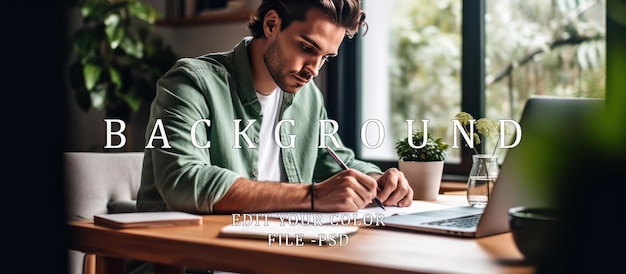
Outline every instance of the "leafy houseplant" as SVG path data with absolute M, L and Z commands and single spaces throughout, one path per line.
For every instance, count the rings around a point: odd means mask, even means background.
M 414 198 L 420 200 L 436 200 L 440 185 L 443 172 L 444 162 L 449 145 L 445 143 L 440 138 L 434 139 L 431 134 L 426 134 L 421 130 L 413 130 L 409 140 L 409 136 L 396 142 L 395 147 L 397 155 L 399 159 L 398 164 L 399 169 L 403 172 L 414 192 Z
M 422 162 L 437 161 L 444 161 L 446 157 L 446 150 L 448 149 L 449 145 L 443 142 L 440 138 L 434 139 L 431 134 L 427 134 L 427 139 L 424 145 L 424 132 L 420 130 L 415 130 L 412 135 L 411 143 L 408 137 L 407 137 L 397 142 L 395 148 L 400 161 L 418 161 Z M 412 143 L 415 146 L 424 146 L 420 148 L 411 147 Z
M 137 111 L 143 102 L 153 99 L 156 80 L 174 63 L 177 58 L 172 49 L 164 44 L 162 40 L 151 35 L 153 25 L 157 18 L 155 9 L 137 0 L 74 0 L 69 3 L 71 7 L 79 7 L 83 18 L 81 27 L 74 32 L 72 49 L 76 59 L 70 64 L 69 78 L 71 86 L 75 92 L 75 99 L 81 109 L 86 112 L 92 109 L 105 110 L 107 116 L 129 121 L 131 113 Z

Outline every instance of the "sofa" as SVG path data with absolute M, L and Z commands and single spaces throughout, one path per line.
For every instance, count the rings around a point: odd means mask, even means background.
M 112 153 L 102 152 L 63 152 L 63 161 L 66 196 L 66 221 L 91 220 L 95 214 L 135 212 L 137 191 L 140 184 L 143 156 L 143 152 L 116 152 Z M 95 255 L 72 250 L 68 250 L 68 269 L 70 274 L 95 273 Z

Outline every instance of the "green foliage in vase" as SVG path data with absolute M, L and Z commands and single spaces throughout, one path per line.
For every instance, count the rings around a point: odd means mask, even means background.
M 424 132 L 421 130 L 414 130 L 412 134 L 412 141 L 407 137 L 396 142 L 395 147 L 399 160 L 406 161 L 419 161 L 423 162 L 434 161 L 442 161 L 446 159 L 446 151 L 450 146 L 441 140 L 441 138 L 434 139 L 431 134 L 427 134 L 427 138 L 424 145 Z M 423 145 L 421 148 L 415 148 L 410 145 L 412 144 L 419 147 Z
M 154 8 L 137 0 L 112 1 L 104 0 L 79 0 L 68 3 L 73 8 L 79 8 L 82 16 L 82 25 L 74 32 L 72 50 L 75 58 L 70 65 L 69 74 L 71 86 L 75 92 L 75 99 L 81 109 L 86 112 L 92 109 L 105 110 L 108 117 L 114 117 L 129 121 L 131 113 L 137 111 L 143 102 L 153 99 L 156 80 L 168 69 L 172 66 L 177 58 L 172 49 L 159 38 L 152 35 L 153 27 L 158 15 Z
M 481 145 L 483 140 L 486 139 L 494 140 L 500 138 L 501 130 L 500 123 L 496 121 L 483 118 L 477 119 L 476 121 L 472 115 L 466 112 L 460 112 L 455 115 L 454 119 L 459 121 L 460 124 L 464 127 L 466 132 L 470 132 L 470 123 L 474 123 L 475 131 L 473 134 L 473 145 L 471 146 L 473 150 L 476 154 L 488 154 L 484 150 L 484 146 L 481 146 L 483 151 L 479 151 L 476 147 Z M 511 135 L 514 130 L 510 128 L 505 123 L 505 130 L 504 128 L 505 135 Z M 490 154 L 495 155 L 497 149 L 496 145 Z M 467 143 L 466 146 L 470 146 Z M 496 144 L 498 142 L 493 142 Z

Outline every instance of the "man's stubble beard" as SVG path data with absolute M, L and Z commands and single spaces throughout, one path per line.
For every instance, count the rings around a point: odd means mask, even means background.
M 285 74 L 281 74 L 284 70 L 284 66 L 282 62 L 284 59 L 281 53 L 281 48 L 278 40 L 275 40 L 268 48 L 264 54 L 263 57 L 264 62 L 272 78 L 279 88 L 285 92 L 292 94 L 294 94 L 302 88 L 288 85 L 286 80 L 290 75 L 292 73 L 298 73 L 296 72 L 285 72 Z

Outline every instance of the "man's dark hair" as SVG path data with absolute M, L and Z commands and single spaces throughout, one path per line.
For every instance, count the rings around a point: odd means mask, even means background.
M 255 14 L 248 23 L 248 27 L 253 37 L 258 38 L 264 36 L 263 27 L 263 20 L 268 11 L 275 10 L 282 20 L 281 29 L 285 29 L 294 21 L 305 21 L 307 12 L 312 8 L 316 8 L 322 11 L 330 17 L 336 23 L 346 28 L 346 35 L 351 39 L 358 31 L 360 27 L 365 27 L 367 33 L 367 25 L 365 21 L 365 14 L 361 7 L 361 0 L 263 0 L 262 4 L 260 5 Z

